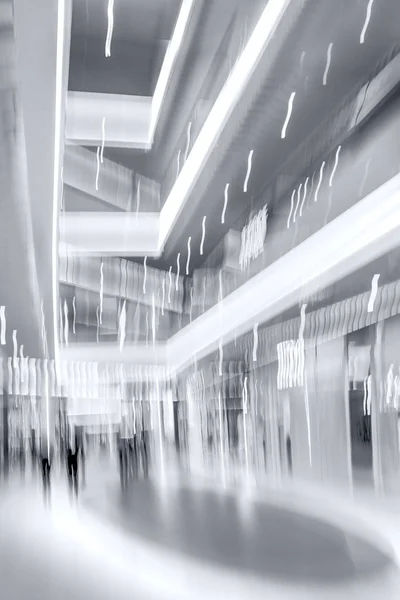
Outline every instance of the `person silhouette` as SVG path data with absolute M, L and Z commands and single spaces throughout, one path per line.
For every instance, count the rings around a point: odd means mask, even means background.
M 67 454 L 67 466 L 68 478 L 69 486 L 71 494 L 78 495 L 78 451 L 76 448 L 74 452 L 69 447 Z
M 52 454 L 51 449 L 47 447 L 42 449 L 41 456 L 41 468 L 42 474 L 43 492 L 44 502 L 46 506 L 49 506 L 51 499 L 51 464 Z

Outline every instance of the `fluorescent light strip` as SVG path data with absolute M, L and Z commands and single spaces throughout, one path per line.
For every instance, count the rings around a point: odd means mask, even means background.
M 223 88 L 214 104 L 175 183 L 168 197 L 160 214 L 160 230 L 159 245 L 162 249 L 210 153 L 221 132 L 242 94 L 267 44 L 274 33 L 291 0 L 269 0 L 244 50 L 236 63 Z
M 63 79 L 65 32 L 66 25 L 65 20 L 66 5 L 65 7 L 65 0 L 58 0 L 57 32 L 56 70 L 55 93 L 55 121 L 54 144 L 53 187 L 53 211 L 52 234 L 52 277 L 53 323 L 54 345 L 55 368 L 57 380 L 59 380 L 59 347 L 58 324 L 58 287 L 59 283 L 58 272 L 58 230 L 59 208 L 61 193 L 61 150 L 63 141 L 62 134 Z M 46 401 L 47 419 L 49 419 L 48 395 Z
M 166 344 L 157 344 L 154 349 L 157 364 L 161 365 L 159 353 L 164 352 L 162 361 L 172 375 L 187 366 L 194 357 L 198 360 L 220 348 L 221 340 L 226 344 L 252 329 L 255 323 L 263 323 L 297 303 L 299 291 L 307 284 L 310 294 L 335 282 L 397 246 L 400 232 L 400 175 L 397 175 L 289 252 L 230 294 L 224 298 L 224 312 L 220 311 L 218 305 L 214 306 L 170 338 Z M 128 346 L 124 362 L 131 359 L 134 353 L 141 354 L 142 346 Z M 77 353 L 69 356 L 70 360 L 81 360 L 80 355 L 87 345 L 83 344 L 68 350 Z M 114 349 L 103 347 L 98 351 L 103 353 L 101 358 L 112 360 Z M 88 345 L 88 351 L 92 357 L 96 349 Z M 320 248 L 320 252 L 315 253 L 315 247 Z M 122 358 L 118 352 L 118 362 Z
M 164 99 L 170 79 L 174 65 L 176 61 L 187 27 L 194 4 L 196 0 L 182 0 L 181 7 L 173 34 L 165 55 L 152 100 L 152 112 L 149 133 L 149 140 L 152 143 Z
M 262 323 L 278 314 L 295 303 L 299 292 L 306 282 L 311 293 L 338 280 L 396 246 L 400 227 L 400 175 L 398 175 L 356 204 L 294 249 L 286 254 L 225 298 L 222 318 L 216 305 L 178 333 L 171 337 L 168 343 L 171 369 L 176 372 L 188 364 L 187 348 L 191 347 L 190 360 L 194 355 L 198 359 L 217 349 L 222 338 L 225 344 L 233 340 L 234 335 L 240 335 L 250 330 L 256 321 Z M 321 252 L 315 254 L 315 247 L 321 248 Z

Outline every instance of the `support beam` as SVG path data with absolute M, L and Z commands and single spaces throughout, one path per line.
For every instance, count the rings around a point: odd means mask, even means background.
M 194 358 L 198 360 L 216 350 L 221 342 L 226 344 L 252 329 L 255 323 L 263 323 L 275 317 L 296 304 L 304 286 L 312 294 L 332 284 L 398 246 L 400 231 L 400 175 L 397 175 L 355 205 L 225 298 L 221 304 L 215 306 L 170 338 L 167 345 L 162 345 L 170 372 L 177 372 L 189 365 Z M 129 361 L 140 352 L 140 347 L 126 347 L 120 352 L 118 346 L 92 347 L 92 360 L 97 360 L 97 355 L 101 353 L 102 360 L 113 362 Z M 71 358 L 76 355 L 76 360 L 81 360 L 79 346 L 70 348 Z M 152 347 L 157 356 L 160 346 L 156 344 Z
M 110 147 L 146 149 L 150 148 L 149 132 L 151 116 L 152 97 L 148 97 L 79 92 L 69 92 L 67 103 L 66 136 L 67 143 L 88 146 L 103 146 Z
M 159 225 L 159 213 L 121 213 L 99 212 L 69 212 L 61 214 L 60 225 L 60 252 L 62 256 L 66 251 L 69 255 L 112 256 L 140 256 L 159 257 L 160 253 L 158 245 Z

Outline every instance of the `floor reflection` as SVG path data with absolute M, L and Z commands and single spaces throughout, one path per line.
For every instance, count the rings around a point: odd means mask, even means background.
M 107 505 L 92 499 L 89 503 L 90 508 L 134 534 L 139 534 L 147 539 L 200 560 L 263 577 L 273 578 L 294 583 L 339 583 L 373 576 L 392 564 L 391 558 L 355 536 L 331 525 L 266 503 L 247 501 L 253 504 L 245 515 L 238 498 L 229 495 L 223 496 L 206 490 L 190 489 L 183 485 L 162 491 L 150 481 L 139 480 L 122 493 L 116 489 L 110 490 Z

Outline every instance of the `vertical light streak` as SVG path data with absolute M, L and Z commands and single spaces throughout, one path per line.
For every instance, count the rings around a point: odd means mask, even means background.
M 68 306 L 66 300 L 64 300 L 64 338 L 66 346 L 68 346 L 69 340 L 69 323 Z
M 220 269 L 219 272 L 219 303 L 222 304 L 224 296 L 223 288 L 222 273 L 222 269 Z
M 164 448 L 163 424 L 161 412 L 161 398 L 158 377 L 156 380 L 156 401 L 157 405 L 158 427 L 159 433 L 160 455 L 161 479 L 163 482 L 165 477 L 165 471 Z
M 162 285 L 162 308 L 161 306 L 162 315 L 164 316 L 165 297 L 165 275 L 163 276 Z
M 370 298 L 369 299 L 367 312 L 369 313 L 373 312 L 376 298 L 378 290 L 378 284 L 380 276 L 380 274 L 375 274 L 372 279 L 371 288 Z
M 191 252 L 191 236 L 190 238 L 189 236 L 187 245 L 188 253 L 186 267 L 186 274 L 188 277 L 189 273 L 190 264 Z
M 297 193 L 297 201 L 296 206 L 293 217 L 293 223 L 297 222 L 296 221 L 297 212 L 299 207 L 301 195 L 302 185 L 302 183 L 300 183 Z
M 220 433 L 220 453 L 221 469 L 221 473 L 223 484 L 225 484 L 225 462 L 224 449 L 223 418 L 223 414 L 222 403 L 221 392 L 219 389 L 218 396 L 219 419 Z
M 72 304 L 73 308 L 73 333 L 75 336 L 76 332 L 76 298 L 74 295 Z
M 258 330 L 259 324 L 257 323 L 256 322 L 253 328 L 253 362 L 257 362 L 258 341 Z
M 247 427 L 247 422 L 248 402 L 247 381 L 249 377 L 245 376 L 243 386 L 243 426 L 244 440 L 245 460 L 246 472 L 247 478 L 249 475 L 249 456 L 248 450 Z
M 202 226 L 202 234 L 200 246 L 200 253 L 201 257 L 203 255 L 204 247 L 205 236 L 205 232 L 206 216 L 203 217 Z
M 258 380 L 256 377 L 255 382 L 255 414 L 258 415 Z
M 146 346 L 148 346 L 149 338 L 149 319 L 148 310 L 146 310 Z
M 185 152 L 184 157 L 184 158 L 185 163 L 188 157 L 190 146 L 191 136 L 192 122 L 190 121 L 187 128 L 187 139 Z
M 99 188 L 99 183 L 100 163 L 100 148 L 98 145 L 96 155 L 96 173 L 95 188 L 97 192 Z
M 367 410 L 367 415 L 371 416 L 371 410 L 372 390 L 372 378 L 370 374 L 367 378 L 367 404 L 366 402 Z
M 190 294 L 190 312 L 189 316 L 190 318 L 190 322 L 192 322 L 192 318 L 193 302 L 193 287 L 191 287 Z
M 341 150 L 341 146 L 339 145 L 337 149 L 335 157 L 335 161 L 334 165 L 330 178 L 329 183 L 329 187 L 332 187 L 333 179 L 338 165 L 340 150 Z
M 64 178 L 63 180 L 64 171 L 63 166 L 61 166 L 60 173 L 61 189 L 61 193 L 60 210 L 63 211 L 64 209 Z
M 370 165 L 372 160 L 370 156 L 366 162 L 364 174 L 360 187 L 359 192 L 359 197 L 363 197 L 362 196 L 364 189 L 365 183 L 366 183 L 369 172 Z
M 333 43 L 330 43 L 327 50 L 327 60 L 325 70 L 323 76 L 323 86 L 326 86 L 327 84 L 327 79 L 331 62 L 331 58 Z
M 156 318 L 155 301 L 155 297 L 153 292 L 152 297 L 152 331 L 153 345 L 155 345 L 156 337 Z
M 299 214 L 301 218 L 302 216 L 304 204 L 307 196 L 308 187 L 309 177 L 307 177 L 305 182 L 304 189 L 303 199 L 300 208 L 300 212 Z
M 311 433 L 310 412 L 309 401 L 308 390 L 307 381 L 305 380 L 304 387 L 305 407 L 306 413 L 307 429 L 308 441 L 309 459 L 310 467 L 312 464 L 312 456 L 311 437 Z
M 24 351 L 24 347 L 23 343 L 20 347 L 20 352 L 21 378 L 21 383 L 24 383 L 25 379 L 25 371 L 27 367 L 27 358 L 25 362 Z
M 98 344 L 99 342 L 99 334 L 100 324 L 99 307 L 97 307 L 96 310 L 97 325 L 96 336 L 96 340 Z
M 46 357 L 47 354 L 47 334 L 45 324 L 45 318 L 44 313 L 43 300 L 41 300 L 41 335 L 43 343 L 43 352 Z M 57 338 L 58 339 L 62 339 L 62 335 Z
M 291 94 L 288 102 L 288 106 L 286 118 L 281 132 L 281 139 L 283 139 L 286 137 L 286 133 L 287 129 L 291 116 L 293 108 L 293 104 L 296 93 L 297 92 L 292 92 L 292 94 Z
M 103 158 L 105 142 L 105 125 L 106 119 L 107 118 L 103 117 L 102 122 L 102 137 L 101 152 L 100 156 L 101 164 L 103 164 Z
M 46 420 L 47 442 L 47 453 L 50 460 L 50 403 L 49 384 L 48 361 L 46 358 L 44 361 L 44 388 L 46 403 Z
M 179 149 L 177 156 L 177 160 L 176 175 L 176 179 L 178 178 L 180 171 L 180 164 L 181 150 Z
M 18 349 L 17 334 L 17 330 L 14 329 L 12 334 L 13 348 L 13 365 L 15 368 L 17 361 Z
M 63 338 L 63 316 L 61 300 L 60 298 L 59 303 L 59 338 L 62 342 Z
M 172 282 L 172 266 L 170 266 L 169 271 L 169 281 L 168 298 L 168 303 L 170 306 L 171 302 L 171 298 Z
M 367 7 L 366 16 L 365 20 L 360 36 L 360 44 L 363 44 L 365 40 L 365 36 L 368 28 L 371 16 L 372 11 L 372 7 L 374 0 L 369 0 Z
M 137 200 L 136 205 L 136 219 L 138 216 L 138 214 L 140 210 L 141 190 L 141 178 L 142 177 L 138 176 L 137 190 L 136 199 Z
M 364 390 L 363 403 L 363 413 L 365 417 L 368 414 L 367 409 L 367 397 L 368 393 L 367 384 L 367 378 L 368 380 L 367 376 L 364 380 L 363 385 Z
M 103 261 L 101 259 L 100 270 L 100 324 L 102 324 L 103 306 L 104 283 L 103 265 Z
M 5 311 L 5 307 L 4 305 L 0 307 L 0 344 L 5 346 L 6 342 L 6 320 Z
M 322 182 L 325 164 L 325 161 L 322 162 L 320 170 L 320 175 L 319 179 L 315 193 L 314 200 L 314 202 L 317 202 L 318 199 L 318 195 Z
M 175 288 L 177 292 L 179 290 L 179 286 L 180 268 L 180 253 L 178 253 L 177 258 L 177 272 L 175 282 Z
M 225 216 L 228 202 L 229 198 L 229 188 L 230 184 L 228 182 L 225 187 L 224 194 L 224 202 L 223 209 L 221 217 L 221 224 L 224 224 L 225 222 Z
M 65 33 L 66 29 L 65 22 L 65 15 L 66 11 L 65 0 L 58 0 L 57 13 L 57 40 L 56 63 L 55 102 L 54 120 L 55 124 L 54 133 L 54 151 L 53 184 L 52 247 L 52 300 L 54 347 L 55 368 L 57 380 L 59 380 L 59 350 L 58 321 L 57 317 L 58 311 L 58 298 L 59 282 L 58 271 L 59 249 L 58 241 L 59 223 L 59 204 L 62 193 L 61 184 L 62 150 L 64 143 L 62 125 L 63 120 L 64 96 L 63 90 L 64 80 L 64 57 Z M 49 407 L 47 401 L 47 420 L 49 420 Z M 47 334 L 45 347 L 47 352 Z M 48 427 L 48 438 L 50 432 Z
M 122 352 L 125 340 L 126 334 L 126 300 L 124 300 L 121 311 L 120 315 L 119 324 L 119 348 L 120 352 Z
M 13 377 L 12 362 L 12 358 L 10 357 L 9 356 L 7 360 L 8 380 L 8 388 L 9 394 L 12 394 L 13 392 L 13 382 L 14 384 Z
M 108 6 L 107 10 L 108 24 L 106 40 L 105 45 L 105 58 L 111 57 L 111 45 L 113 32 L 114 22 L 114 0 L 108 0 Z
M 290 387 L 290 367 L 291 369 L 290 360 L 290 354 L 289 343 L 290 342 L 287 341 L 283 342 L 283 349 L 282 347 L 283 353 L 283 388 L 287 388 Z
M 296 190 L 293 190 L 291 198 L 291 205 L 289 214 L 287 222 L 287 228 L 291 227 L 290 226 L 290 221 L 291 219 L 294 206 L 294 199 L 296 192 Z
M 146 294 L 146 290 L 147 272 L 147 256 L 145 256 L 144 259 L 144 269 L 143 286 L 143 293 L 144 295 Z
M 300 69 L 301 71 L 303 70 L 305 55 L 306 57 L 306 52 L 304 51 L 302 51 L 300 58 Z
M 392 363 L 389 368 L 389 369 L 386 380 L 386 406 L 390 405 L 392 398 L 393 392 L 394 376 L 393 372 L 394 368 L 394 364 Z
M 283 368 L 284 358 L 282 342 L 277 344 L 278 365 L 277 382 L 277 386 L 278 390 L 282 390 L 283 388 Z
M 305 324 L 306 316 L 306 312 L 307 304 L 303 304 L 301 308 L 300 319 L 299 339 L 302 340 L 304 339 Z
M 252 167 L 252 160 L 254 152 L 252 149 L 249 153 L 248 158 L 247 171 L 244 183 L 244 185 L 243 189 L 244 193 L 247 193 L 248 189 L 248 184 L 251 173 Z
M 219 343 L 219 376 L 221 376 L 222 378 L 223 372 L 223 350 L 222 341 L 220 338 Z

